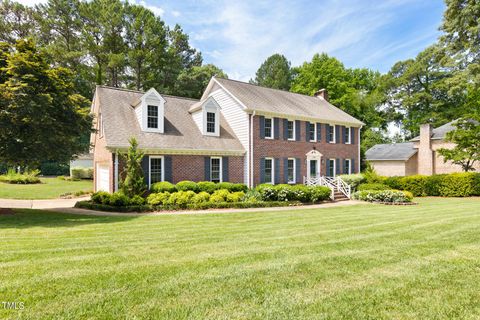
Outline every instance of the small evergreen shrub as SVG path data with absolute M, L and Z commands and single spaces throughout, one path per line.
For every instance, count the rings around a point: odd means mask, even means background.
M 328 187 L 322 186 L 314 186 L 316 187 L 311 187 L 310 194 L 310 202 L 315 203 L 321 202 L 329 199 L 331 192 L 331 191 Z
M 424 191 L 427 196 L 439 196 L 441 195 L 440 188 L 444 181 L 444 179 L 449 175 L 441 174 L 437 174 L 439 175 L 435 175 L 429 176 L 427 177 L 425 183 L 425 189 Z M 398 189 L 402 189 L 404 188 L 400 188 Z
M 251 203 L 255 202 L 259 202 L 262 201 L 262 197 L 260 193 L 255 189 L 249 189 L 241 200 L 243 202 Z
M 191 203 L 192 199 L 195 195 L 195 192 L 194 192 L 190 190 L 186 191 L 178 191 L 174 193 L 172 193 L 166 203 L 166 204 L 171 205 L 175 205 L 179 207 L 180 208 L 186 208 L 189 203 Z
M 426 190 L 428 176 L 417 175 L 413 175 L 411 176 L 407 176 L 402 178 L 401 181 L 402 190 L 406 190 L 410 192 L 415 196 L 424 196 L 428 195 L 427 188 Z
M 386 177 L 383 183 L 384 184 L 388 186 L 392 189 L 397 190 L 402 190 L 403 188 L 403 186 L 401 182 L 402 176 L 394 176 L 390 177 Z
M 111 194 L 109 198 L 108 203 L 104 203 L 106 204 L 117 207 L 127 206 L 130 204 L 130 200 L 126 195 L 121 192 L 116 192 L 112 194 Z
M 109 202 L 110 197 L 110 193 L 103 191 L 100 191 L 93 193 L 91 197 L 92 202 L 98 204 L 105 204 Z
M 155 193 L 168 192 L 175 192 L 176 190 L 175 186 L 171 183 L 167 181 L 162 181 L 164 182 L 159 182 L 152 184 L 150 190 Z
M 360 184 L 357 189 L 358 191 L 369 190 L 389 190 L 392 188 L 388 186 L 389 185 L 378 183 L 363 183 L 365 184 Z
M 407 203 L 412 201 L 413 197 L 412 193 L 407 191 L 389 190 L 366 190 L 362 191 L 358 191 L 353 194 L 353 198 L 364 201 L 373 202 L 378 202 L 399 203 Z
M 238 192 L 229 193 L 226 198 L 226 201 L 229 202 L 240 202 L 243 198 L 245 195 L 246 194 L 242 191 L 236 191 Z
M 204 203 L 208 203 L 210 200 L 210 195 L 208 192 L 202 191 L 197 194 L 194 195 L 191 201 L 191 203 L 195 204 Z
M 219 189 L 218 184 L 208 181 L 202 181 L 197 183 L 198 189 L 201 192 L 206 192 L 210 194 L 213 194 L 214 191 L 218 189 Z
M 146 199 L 138 195 L 136 195 L 130 199 L 129 200 L 128 205 L 135 206 L 140 206 L 145 204 L 146 203 Z
M 299 201 L 303 203 L 316 202 L 322 201 L 328 199 L 331 191 L 328 187 L 318 186 L 307 186 L 299 184 L 295 185 L 280 184 L 278 185 L 263 184 L 256 187 L 257 192 L 258 191 L 263 201 Z
M 166 204 L 171 194 L 170 192 L 161 192 L 159 193 L 154 193 L 150 194 L 147 198 L 147 203 L 150 205 L 155 206 L 162 205 Z
M 461 197 L 476 196 L 480 195 L 480 173 L 454 173 L 445 176 L 439 188 L 439 195 L 447 197 Z
M 245 192 L 249 189 L 248 188 L 245 184 L 238 183 L 222 182 L 217 184 L 217 189 L 225 189 L 231 192 L 236 192 L 241 191 Z
M 227 201 L 227 198 L 230 193 L 228 190 L 224 189 L 219 189 L 221 190 L 217 190 L 211 195 L 210 200 L 210 202 L 214 202 L 215 203 L 219 202 L 223 202 Z
M 138 144 L 135 138 L 132 138 L 129 140 L 130 146 L 126 155 L 121 155 L 125 162 L 125 168 L 124 173 L 125 179 L 121 183 L 120 188 L 125 195 L 132 197 L 136 195 L 140 196 L 144 194 L 147 188 L 145 181 L 144 174 L 141 164 L 144 154 L 138 148 Z
M 175 186 L 178 191 L 189 191 L 198 192 L 199 190 L 198 184 L 192 181 L 184 180 L 186 181 L 181 181 L 176 184 Z
M 349 185 L 354 189 L 356 189 L 358 186 L 359 185 L 366 182 L 366 179 L 364 175 L 362 174 L 351 174 L 347 175 L 341 175 L 337 176 L 340 177 L 343 181 Z

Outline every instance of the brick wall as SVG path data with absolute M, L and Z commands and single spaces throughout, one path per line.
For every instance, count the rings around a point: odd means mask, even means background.
M 279 139 L 262 139 L 260 135 L 260 124 L 261 118 L 256 116 L 253 122 L 253 146 L 254 162 L 253 166 L 254 174 L 254 184 L 260 184 L 260 159 L 264 157 L 283 158 L 299 158 L 301 161 L 301 167 L 300 177 L 306 176 L 307 172 L 306 158 L 306 154 L 315 147 L 322 155 L 320 174 L 325 176 L 325 159 L 335 158 L 348 159 L 354 159 L 354 172 L 358 172 L 359 161 L 358 128 L 353 128 L 355 141 L 350 144 L 336 143 L 334 144 L 326 142 L 327 133 L 326 130 L 326 125 L 322 122 L 321 131 L 321 142 L 306 142 L 306 121 L 300 121 L 300 137 L 299 141 L 292 141 L 284 140 L 284 123 L 283 119 L 278 120 L 279 128 Z M 283 178 L 283 161 L 280 162 L 281 183 L 284 183 Z

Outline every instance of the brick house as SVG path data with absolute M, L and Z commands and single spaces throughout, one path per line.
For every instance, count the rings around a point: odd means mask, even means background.
M 92 105 L 92 112 L 95 117 L 95 132 L 90 136 L 94 157 L 94 180 L 95 190 L 117 191 L 124 165 L 119 154 L 127 152 L 130 137 L 135 137 L 145 155 L 142 162 L 146 181 L 149 186 L 158 181 L 169 181 L 173 183 L 183 180 L 245 183 L 251 187 L 261 183 L 304 183 L 306 179 L 348 173 L 358 173 L 360 163 L 360 130 L 363 123 L 329 103 L 326 91 L 321 89 L 313 96 L 309 96 L 257 86 L 248 83 L 212 77 L 200 100 L 177 97 L 161 94 L 154 89 L 143 92 L 101 86 L 97 86 Z
M 392 144 L 378 144 L 366 151 L 366 160 L 370 162 L 378 174 L 385 176 L 402 176 L 418 174 L 424 175 L 441 174 L 445 174 L 463 171 L 462 167 L 449 161 L 445 162 L 443 158 L 437 150 L 441 148 L 453 148 L 455 144 L 445 141 L 446 134 L 451 131 L 456 129 L 454 125 L 455 121 L 453 121 L 434 129 L 430 124 L 421 125 L 420 130 L 420 135 L 408 142 Z M 477 163 L 476 170 L 480 170 L 480 166 Z

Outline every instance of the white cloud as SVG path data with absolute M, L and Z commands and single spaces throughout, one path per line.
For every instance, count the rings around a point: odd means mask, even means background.
M 175 11 L 175 10 L 171 12 L 174 17 L 178 17 L 182 14 L 178 11 Z
M 158 6 L 152 5 L 147 4 L 144 0 L 138 1 L 133 0 L 135 1 L 134 2 L 147 8 L 152 11 L 155 15 L 162 17 L 164 15 L 165 11 L 164 9 Z

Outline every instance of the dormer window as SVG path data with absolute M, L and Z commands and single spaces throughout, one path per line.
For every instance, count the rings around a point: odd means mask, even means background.
M 220 136 L 220 107 L 212 97 L 211 97 L 202 105 L 203 121 L 202 130 L 204 135 L 215 136 Z
M 207 112 L 206 115 L 207 124 L 206 130 L 207 128 L 207 133 L 215 133 L 216 123 L 216 114 L 213 112 Z
M 148 109 L 147 120 L 147 127 L 153 129 L 158 129 L 158 106 L 152 105 L 148 105 L 147 111 Z

